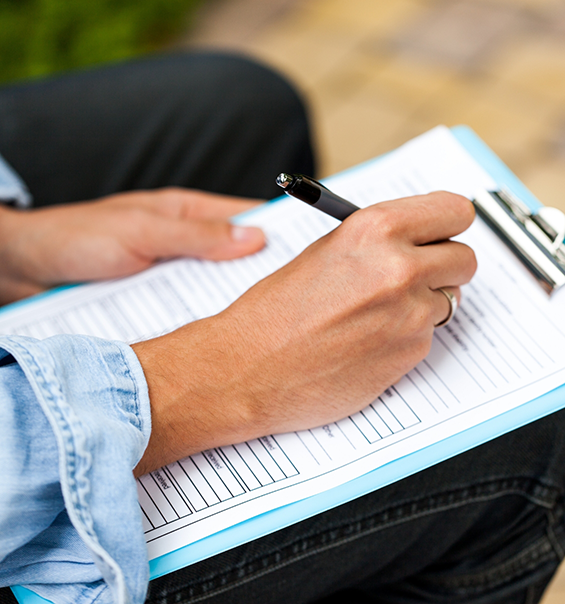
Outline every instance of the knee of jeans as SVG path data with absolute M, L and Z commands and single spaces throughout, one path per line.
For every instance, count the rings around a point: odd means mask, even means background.
M 247 108 L 265 109 L 265 115 L 275 121 L 289 117 L 294 119 L 306 117 L 306 102 L 295 86 L 281 72 L 253 58 L 238 54 L 226 52 L 201 52 L 177 56 L 178 83 L 182 86 L 182 82 L 198 82 L 198 86 L 201 90 L 209 88 L 214 90 L 214 96 L 223 103 L 228 103 L 232 106 L 240 102 Z

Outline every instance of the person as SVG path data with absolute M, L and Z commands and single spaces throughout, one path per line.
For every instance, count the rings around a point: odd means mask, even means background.
M 0 336 L 0 476 L 0 585 L 23 584 L 56 603 L 223 602 L 538 603 L 564 552 L 564 413 L 556 414 L 345 505 L 148 583 L 147 561 L 133 477 L 195 452 L 271 433 L 311 427 L 336 420 L 360 409 L 427 355 L 434 328 L 450 311 L 441 287 L 457 295 L 476 269 L 472 250 L 449 239 L 469 227 L 474 215 L 470 201 L 447 192 L 379 204 L 358 212 L 279 271 L 257 284 L 221 314 L 185 326 L 167 335 L 131 346 L 84 336 L 57 336 L 40 341 L 20 336 Z M 0 206 L 0 293 L 6 303 L 62 283 L 122 276 L 179 254 L 220 260 L 255 252 L 265 243 L 261 231 L 231 226 L 229 216 L 275 194 L 273 176 L 281 171 L 314 173 L 308 121 L 299 97 L 281 77 L 248 59 L 217 54 L 192 54 L 145 60 L 0 90 L 0 152 L 29 186 L 36 208 L 26 211 Z M 14 601 L 4 589 L 1 602 Z

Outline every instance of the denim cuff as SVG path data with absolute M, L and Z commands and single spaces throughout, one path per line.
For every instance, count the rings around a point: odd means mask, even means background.
M 17 362 L 52 430 L 56 443 L 60 489 L 65 509 L 48 528 L 16 553 L 22 567 L 34 568 L 33 581 L 25 587 L 54 602 L 143 603 L 148 581 L 147 555 L 133 471 L 147 446 L 151 428 L 150 408 L 146 382 L 139 362 L 129 345 L 85 336 L 55 336 L 41 341 L 21 336 L 0 336 L 0 347 Z M 32 448 L 41 444 L 26 441 L 26 434 L 18 434 L 23 446 Z M 15 392 L 12 403 L 17 409 L 21 397 Z M 0 365 L 10 361 L 6 354 Z

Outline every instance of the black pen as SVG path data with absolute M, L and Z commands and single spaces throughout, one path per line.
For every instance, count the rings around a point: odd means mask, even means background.
M 325 213 L 341 221 L 360 208 L 332 192 L 323 185 L 310 177 L 301 174 L 293 175 L 285 173 L 280 173 L 275 181 L 280 187 L 284 189 L 285 193 L 300 200 Z

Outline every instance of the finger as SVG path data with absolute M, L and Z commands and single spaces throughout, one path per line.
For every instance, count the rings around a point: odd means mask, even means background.
M 407 239 L 416 245 L 422 245 L 434 242 L 446 240 L 461 233 L 471 225 L 475 215 L 473 205 L 467 198 L 451 193 L 441 191 L 424 195 L 385 202 L 371 206 L 370 210 L 391 212 L 391 215 L 386 219 L 394 224 Z
M 205 220 L 224 219 L 260 206 L 263 202 L 258 200 L 217 194 L 201 191 L 176 188 L 168 188 L 155 191 L 138 191 L 127 194 L 128 203 L 151 210 L 162 215 L 174 218 Z
M 144 239 L 145 244 L 142 252 L 150 256 L 152 260 L 185 256 L 217 260 L 236 258 L 256 252 L 263 248 L 265 244 L 265 237 L 261 229 L 254 227 L 245 227 L 218 220 L 207 221 L 185 220 L 181 221 L 162 218 L 154 221 L 149 234 Z
M 431 293 L 433 298 L 432 317 L 434 327 L 438 327 L 448 323 L 451 319 L 460 303 L 461 299 L 461 292 L 459 287 L 447 286 L 431 291 Z M 455 296 L 456 302 L 452 303 L 450 299 L 452 297 L 448 294 Z
M 415 248 L 421 264 L 421 270 L 426 272 L 425 282 L 433 290 L 446 285 L 460 286 L 469 282 L 475 273 L 477 268 L 476 256 L 470 247 L 462 243 L 451 241 L 445 241 L 440 243 L 432 244 Z
M 200 191 L 191 191 L 189 196 L 184 196 L 183 201 L 184 206 L 183 211 L 183 217 L 205 220 L 228 218 L 240 213 L 256 208 L 264 204 L 264 200 L 257 200 L 246 198 L 214 194 Z

